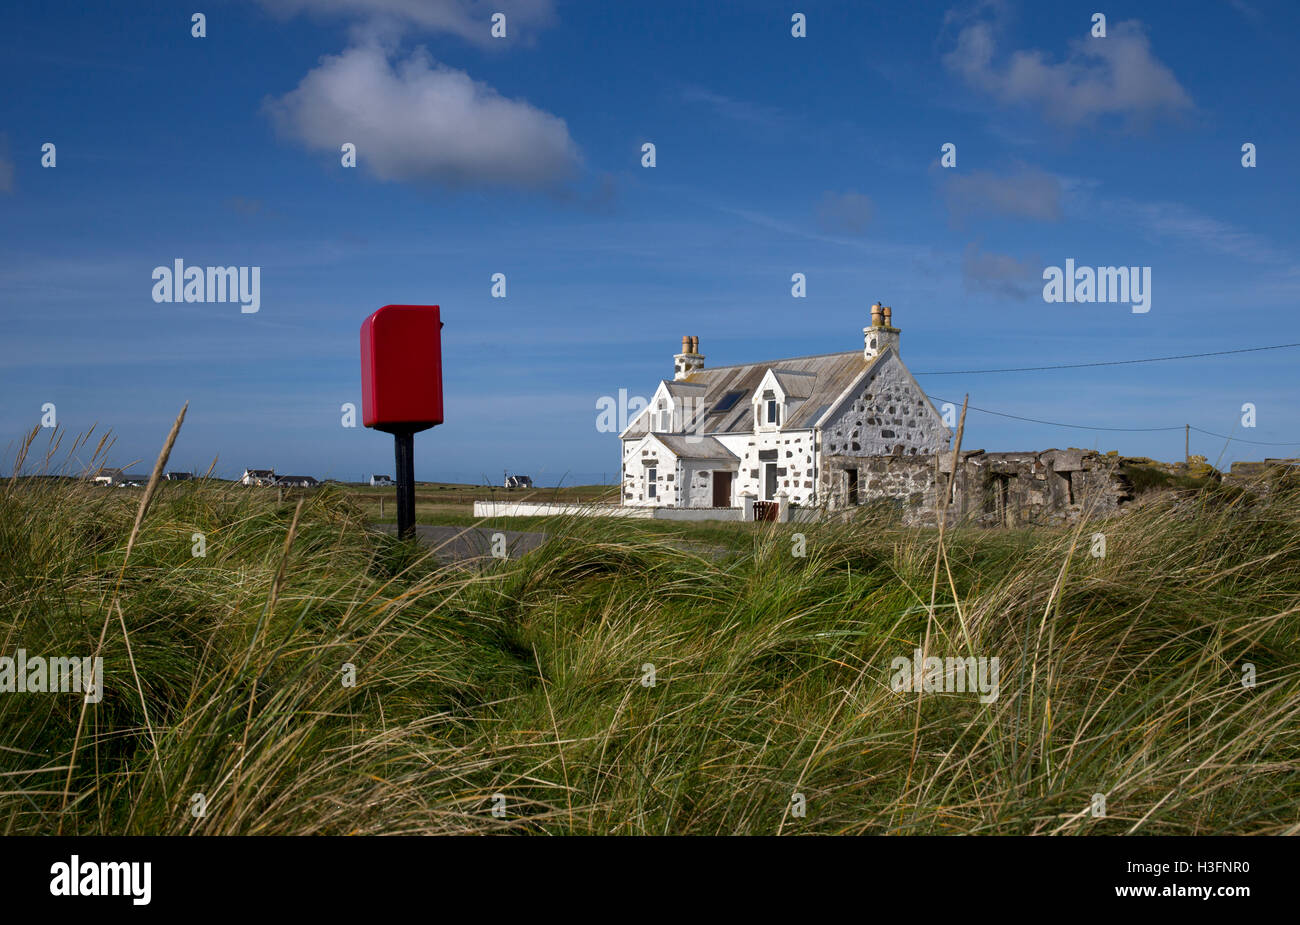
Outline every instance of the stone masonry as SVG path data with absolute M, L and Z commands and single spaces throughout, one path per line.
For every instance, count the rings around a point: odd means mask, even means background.
M 1038 452 L 987 453 L 981 450 L 962 452 L 948 505 L 948 523 L 968 522 L 986 526 L 1019 526 L 1073 523 L 1086 513 L 1098 517 L 1118 511 L 1133 495 L 1115 460 L 1093 451 L 1073 449 Z M 897 509 L 907 525 L 932 525 L 938 522 L 939 495 L 947 486 L 953 456 L 947 451 L 923 456 L 879 456 L 865 459 L 840 456 L 826 457 L 829 481 L 828 494 L 832 508 L 868 504 L 883 504 Z

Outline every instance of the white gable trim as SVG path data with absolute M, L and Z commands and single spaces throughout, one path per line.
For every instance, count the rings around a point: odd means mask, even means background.
M 667 381 L 661 381 L 658 387 L 651 397 L 646 407 L 642 409 L 629 421 L 627 426 L 618 436 L 620 440 L 625 439 L 627 435 L 637 424 L 646 415 L 654 412 L 658 399 L 662 397 L 668 401 L 670 412 L 673 408 L 672 395 L 667 391 Z M 653 424 L 652 419 L 647 418 L 647 425 Z M 653 426 L 647 426 L 647 430 L 653 430 Z M 629 406 L 633 400 L 629 397 Z

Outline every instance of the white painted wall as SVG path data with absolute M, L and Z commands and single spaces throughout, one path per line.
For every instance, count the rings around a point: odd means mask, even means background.
M 784 491 L 793 505 L 812 506 L 828 494 L 830 475 L 821 469 L 822 455 L 887 456 L 898 452 L 905 456 L 930 455 L 948 447 L 951 433 L 893 349 L 889 351 L 864 380 L 831 411 L 820 430 L 774 430 L 763 424 L 750 433 L 712 435 L 741 460 L 734 476 L 731 503 L 739 507 L 743 492 L 765 501 L 766 465 L 773 461 L 777 466 L 777 492 Z M 623 442 L 623 505 L 630 506 L 692 508 L 712 506 L 712 471 L 729 467 L 719 461 L 677 460 L 652 434 Z M 646 493 L 645 459 L 657 458 L 657 497 L 651 500 Z M 783 399 L 781 388 L 769 371 L 755 397 L 770 387 Z M 650 411 L 660 398 L 672 399 L 661 388 Z M 775 452 L 775 460 L 761 459 L 762 454 Z

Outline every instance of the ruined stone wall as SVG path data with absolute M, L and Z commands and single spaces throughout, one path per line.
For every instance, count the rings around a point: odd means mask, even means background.
M 1263 461 L 1239 461 L 1232 463 L 1229 473 L 1225 474 L 1222 480 L 1224 484 L 1265 495 L 1269 495 L 1280 489 L 1294 489 L 1300 486 L 1300 458 L 1267 458 Z
M 963 452 L 948 502 L 946 520 L 989 526 L 1018 526 L 1073 523 L 1086 514 L 1101 516 L 1117 512 L 1132 494 L 1115 461 L 1091 451 L 1073 449 L 1026 453 L 985 453 L 979 450 Z M 853 483 L 850 472 L 856 472 L 856 504 L 886 504 L 897 509 L 906 524 L 921 525 L 938 523 L 940 495 L 947 489 L 952 454 L 941 453 L 923 456 L 857 458 L 845 456 L 827 457 L 825 469 L 830 487 L 828 496 L 832 507 L 848 507 Z

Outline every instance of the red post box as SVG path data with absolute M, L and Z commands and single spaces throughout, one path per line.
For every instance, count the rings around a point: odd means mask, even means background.
M 363 417 L 364 426 L 394 434 L 398 533 L 403 539 L 414 536 L 413 434 L 443 422 L 440 306 L 387 305 L 374 312 L 363 322 L 360 333 Z
M 387 305 L 377 310 L 364 321 L 361 328 L 361 353 L 363 420 L 364 426 L 392 433 L 421 431 L 443 422 L 443 406 L 440 334 L 441 326 L 439 306 Z

